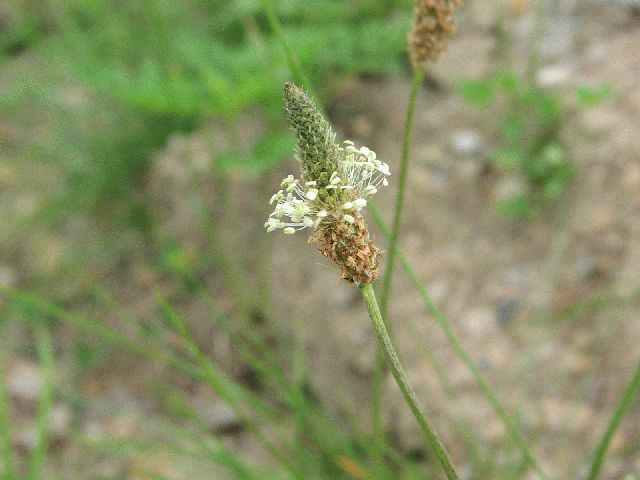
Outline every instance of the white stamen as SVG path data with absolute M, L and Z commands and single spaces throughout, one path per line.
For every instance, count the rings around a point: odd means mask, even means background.
M 387 164 L 376 159 L 376 153 L 365 147 L 356 148 L 353 142 L 346 140 L 339 149 L 341 158 L 336 170 L 332 172 L 327 185 L 321 188 L 315 180 L 304 181 L 297 179 L 292 175 L 287 176 L 281 183 L 283 189 L 271 197 L 270 203 L 275 203 L 275 209 L 265 224 L 268 232 L 282 228 L 285 234 L 292 234 L 298 230 L 306 228 L 316 229 L 323 223 L 341 220 L 350 223 L 355 223 L 354 215 L 345 212 L 358 212 L 367 205 L 367 198 L 377 192 L 379 187 L 389 185 L 386 177 L 390 172 Z
M 282 180 L 281 185 L 283 187 L 284 187 L 290 184 L 295 181 L 294 176 L 290 174 L 286 178 Z

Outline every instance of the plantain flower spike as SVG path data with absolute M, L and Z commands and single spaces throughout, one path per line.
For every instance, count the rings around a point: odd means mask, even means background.
M 315 244 L 321 253 L 335 262 L 340 268 L 341 277 L 357 286 L 374 281 L 378 276 L 378 258 L 381 252 L 370 239 L 367 226 L 360 213 L 367 204 L 368 198 L 377 192 L 380 187 L 389 185 L 386 177 L 390 174 L 388 165 L 377 159 L 376 154 L 365 146 L 358 148 L 350 141 L 345 141 L 341 144 L 336 143 L 336 135 L 316 106 L 303 89 L 287 81 L 284 88 L 287 115 L 297 138 L 296 159 L 300 162 L 302 173 L 300 180 L 289 174 L 282 182 L 280 190 L 272 196 L 270 204 L 275 204 L 275 209 L 264 225 L 268 232 L 281 228 L 286 235 L 308 228 L 313 231 L 308 243 Z
M 414 11 L 414 26 L 408 37 L 408 43 L 411 62 L 414 70 L 425 69 L 428 62 L 435 61 L 446 48 L 448 39 L 455 33 L 457 25 L 453 15 L 455 9 L 461 7 L 464 0 L 416 0 Z

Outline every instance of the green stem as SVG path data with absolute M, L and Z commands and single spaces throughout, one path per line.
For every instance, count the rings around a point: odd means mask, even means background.
M 572 204 L 571 199 L 566 194 L 559 203 L 560 210 L 556 221 L 557 227 L 550 246 L 550 252 L 548 257 L 546 279 L 541 288 L 542 301 L 541 310 L 542 314 L 548 315 L 550 311 L 560 272 L 560 268 L 565 257 L 565 252 L 569 245 L 570 223 Z
M 534 25 L 529 44 L 530 46 L 530 50 L 528 55 L 525 75 L 526 87 L 530 88 L 535 85 L 535 78 L 539 68 L 541 52 L 541 47 L 540 45 L 543 33 L 546 10 L 546 0 L 535 0 L 533 6 Z
M 457 480 L 458 478 L 450 458 L 445 448 L 420 405 L 418 398 L 408 381 L 384 322 L 371 284 L 364 284 L 360 288 L 368 310 L 379 344 L 385 355 L 387 362 L 407 404 L 418 422 L 428 444 L 438 459 L 449 480 Z
M 0 454 L 2 459 L 4 471 L 1 478 L 5 480 L 10 480 L 14 478 L 13 456 L 12 449 L 12 434 L 10 410 L 10 405 L 4 382 L 5 376 L 5 357 L 0 352 Z
M 48 327 L 43 323 L 38 323 L 34 329 L 38 353 L 39 354 L 43 380 L 41 390 L 37 414 L 37 442 L 31 455 L 28 478 L 32 480 L 37 480 L 42 478 L 42 470 L 47 453 L 49 442 L 49 424 L 53 401 L 55 366 L 53 341 Z
M 626 412 L 637 398 L 638 393 L 640 390 L 640 362 L 639 362 L 629 384 L 626 388 L 618 404 L 601 440 L 596 449 L 589 475 L 587 480 L 593 480 L 597 479 L 601 471 L 606 454 L 613 436 L 620 424 L 623 417 Z
M 397 251 L 397 246 L 401 225 L 409 166 L 409 155 L 412 139 L 413 124 L 415 113 L 415 109 L 420 88 L 425 74 L 423 70 L 416 70 L 414 74 L 411 92 L 410 93 L 406 115 L 403 141 L 402 154 L 398 176 L 398 185 L 394 208 L 394 213 L 392 227 L 389 237 L 387 266 L 383 280 L 383 288 L 380 302 L 382 315 L 388 329 L 389 327 L 387 320 L 392 284 L 394 269 L 394 262 Z
M 469 370 L 484 396 L 488 399 L 494 410 L 506 428 L 515 444 L 519 447 L 528 463 L 536 470 L 540 477 L 544 479 L 548 478 L 527 444 L 524 438 L 499 401 L 497 396 L 482 375 L 479 369 L 458 340 L 446 316 L 437 306 L 420 281 L 417 273 L 400 249 L 397 249 L 397 256 L 411 283 L 421 296 L 428 309 L 460 358 Z M 389 239 L 390 232 L 372 201 L 368 203 L 369 208 L 382 233 Z
M 415 71 L 406 114 L 402 153 L 398 181 L 398 187 L 395 201 L 393 223 L 393 227 L 389 239 L 389 251 L 385 274 L 383 278 L 383 287 L 380 306 L 383 320 L 387 329 L 390 330 L 388 315 L 394 269 L 394 263 L 401 224 L 409 165 L 409 154 L 411 145 L 415 107 L 425 71 L 420 69 Z M 382 405 L 384 370 L 384 356 L 379 346 L 376 351 L 372 390 L 372 398 L 373 432 L 375 444 L 380 448 L 384 438 L 384 431 L 382 417 Z

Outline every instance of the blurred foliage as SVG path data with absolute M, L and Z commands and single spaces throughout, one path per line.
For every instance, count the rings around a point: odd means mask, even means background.
M 501 145 L 489 153 L 489 160 L 501 172 L 519 175 L 526 181 L 527 189 L 514 197 L 500 201 L 496 208 L 505 215 L 522 218 L 537 215 L 561 199 L 575 174 L 575 166 L 569 158 L 561 137 L 561 128 L 569 110 L 556 95 L 539 87 L 527 85 L 527 81 L 508 71 L 480 81 L 461 81 L 458 86 L 459 92 L 468 103 L 482 110 L 487 117 L 494 116 L 493 110 L 499 111 L 495 127 Z M 583 106 L 594 106 L 606 100 L 613 94 L 609 84 L 599 88 L 579 87 L 576 92 L 579 104 Z
M 28 50 L 41 40 L 56 42 L 54 52 L 71 65 L 82 80 L 101 92 L 146 111 L 198 118 L 206 114 L 232 118 L 257 104 L 280 115 L 282 83 L 289 74 L 276 40 L 271 35 L 259 1 L 235 0 L 169 2 L 160 0 L 144 0 L 133 2 L 114 0 L 103 2 L 84 0 L 31 2 L 24 0 L 10 7 L 6 27 L 2 32 L 0 45 L 5 56 Z M 319 85 L 339 74 L 398 74 L 404 66 L 404 36 L 409 22 L 410 0 L 342 2 L 335 0 L 312 4 L 290 0 L 277 3 L 288 39 L 294 44 L 304 66 Z
M 294 150 L 295 142 L 294 138 L 290 135 L 282 133 L 273 133 L 259 138 L 254 145 L 251 153 L 247 155 L 237 152 L 232 152 L 220 155 L 216 159 L 216 167 L 223 171 L 228 171 L 234 169 L 241 169 L 249 173 L 258 174 L 276 166 L 283 158 L 287 158 Z
M 107 211 L 128 214 L 132 201 L 141 211 L 139 190 L 149 166 L 151 152 L 161 149 L 171 132 L 195 130 L 214 118 L 232 130 L 241 113 L 266 115 L 270 127 L 255 145 L 239 145 L 212 161 L 212 169 L 244 169 L 259 174 L 290 156 L 290 145 L 282 117 L 282 83 L 290 77 L 279 42 L 272 35 L 260 0 L 167 1 L 19 0 L 0 7 L 0 61 L 6 64 L 27 57 L 52 63 L 34 72 L 26 87 L 20 83 L 0 108 L 24 104 L 25 100 L 35 100 L 39 107 L 54 111 L 59 122 L 54 145 L 43 145 L 41 153 L 64 168 L 66 196 L 40 216 L 52 219 L 69 208 L 69 203 L 101 213 Z M 275 3 L 286 34 L 321 94 L 328 94 L 341 77 L 351 75 L 391 75 L 401 73 L 405 67 L 405 36 L 410 20 L 411 0 L 345 2 L 334 0 L 313 3 L 285 0 Z M 87 86 L 90 98 L 82 105 L 62 105 L 54 99 L 64 85 L 75 82 Z
M 67 273 L 91 258 L 91 265 L 111 271 L 128 264 L 141 245 L 147 254 L 163 256 L 165 238 L 158 238 L 158 221 L 147 186 L 155 155 L 164 149 L 169 137 L 208 128 L 216 146 L 203 172 L 211 181 L 223 181 L 229 174 L 264 175 L 292 156 L 294 138 L 284 120 L 282 92 L 283 82 L 291 79 L 281 45 L 271 30 L 261 0 L 143 0 L 132 2 L 121 0 L 16 0 L 0 4 L 0 115 L 7 119 L 8 132 L 16 131 L 18 140 L 2 143 L 3 161 L 14 171 L 33 171 L 33 179 L 17 185 L 10 195 L 38 198 L 36 207 L 18 215 L 0 234 L 1 257 L 20 256 L 25 247 L 56 231 L 61 232 L 62 244 L 75 253 L 54 264 L 55 272 L 74 283 Z M 393 75 L 409 69 L 405 53 L 405 35 L 410 22 L 411 0 L 345 2 L 332 0 L 317 3 L 283 0 L 274 3 L 286 34 L 323 101 L 329 98 L 341 80 L 354 75 Z M 40 278 L 47 289 L 52 273 L 33 268 L 28 276 L 31 281 Z M 253 117 L 261 132 L 242 136 L 242 130 Z M 202 216 L 215 217 L 213 207 Z
M 607 84 L 597 87 L 579 86 L 576 92 L 578 101 L 585 106 L 596 106 L 609 99 L 613 96 L 613 87 L 607 83 Z

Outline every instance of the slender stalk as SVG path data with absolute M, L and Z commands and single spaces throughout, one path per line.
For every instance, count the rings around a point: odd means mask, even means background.
M 329 450 L 331 455 L 338 457 L 346 451 L 350 452 L 350 445 L 343 441 L 344 431 L 336 424 L 334 419 L 329 416 L 321 409 L 317 403 L 307 397 L 304 390 L 304 381 L 305 373 L 304 354 L 301 333 L 296 334 L 296 340 L 293 355 L 293 383 L 287 376 L 266 342 L 250 329 L 242 332 L 242 338 L 232 331 L 229 324 L 230 320 L 220 313 L 214 302 L 202 289 L 200 295 L 209 308 L 214 319 L 223 330 L 249 367 L 266 380 L 264 385 L 269 388 L 277 400 L 299 419 L 304 419 L 305 425 L 300 427 L 299 431 L 314 439 L 318 444 Z M 295 448 L 303 455 L 298 463 L 303 463 L 306 459 L 304 455 L 309 445 L 303 442 L 300 448 Z M 248 348 L 247 342 L 261 354 L 257 355 Z M 296 331 L 303 326 L 296 318 Z M 271 326 L 276 328 L 272 322 Z
M 406 325 L 408 332 L 415 344 L 416 348 L 420 350 L 424 358 L 433 369 L 437 376 L 440 384 L 448 397 L 451 401 L 460 404 L 460 397 L 456 391 L 448 378 L 446 369 L 441 365 L 433 354 L 426 342 L 421 339 L 421 334 L 417 329 L 415 324 L 408 316 L 406 320 Z M 481 465 L 483 461 L 481 454 L 481 441 L 477 432 L 466 422 L 464 418 L 460 418 L 454 414 L 450 420 L 456 430 L 466 442 L 474 465 Z
M 539 68 L 541 52 L 541 41 L 543 33 L 546 10 L 546 0 L 535 0 L 533 6 L 534 21 L 533 29 L 529 42 L 530 48 L 528 55 L 525 74 L 525 79 L 527 88 L 530 88 L 535 85 L 535 78 Z
M 47 453 L 49 442 L 49 424 L 53 401 L 55 366 L 53 341 L 48 327 L 43 323 L 38 323 L 34 329 L 38 353 L 39 354 L 43 380 L 41 390 L 37 414 L 37 441 L 31 456 L 29 464 L 29 473 L 28 478 L 32 480 L 37 480 L 42 478 L 42 470 Z
M 540 311 L 544 315 L 548 315 L 551 310 L 551 306 L 556 288 L 563 259 L 569 244 L 570 228 L 570 222 L 572 207 L 572 202 L 568 195 L 565 195 L 562 200 L 556 222 L 557 228 L 551 243 L 547 264 L 546 280 L 542 286 L 542 299 Z
M 388 247 L 389 251 L 385 274 L 383 278 L 383 286 L 380 306 L 383 320 L 387 329 L 390 330 L 388 319 L 389 304 L 391 293 L 397 244 L 401 225 L 409 166 L 409 154 L 411 145 L 415 108 L 425 72 L 421 68 L 415 71 L 406 114 L 402 152 L 394 210 L 393 224 Z M 376 445 L 380 446 L 383 440 L 384 432 L 382 417 L 382 405 L 384 370 L 384 355 L 378 345 L 375 361 L 372 390 L 373 435 Z
M 12 480 L 15 476 L 12 447 L 12 432 L 9 399 L 5 387 L 5 357 L 0 352 L 0 456 L 3 467 L 3 473 L 1 478 L 4 480 Z
M 217 180 L 218 198 L 220 208 L 217 222 L 213 221 L 209 212 L 204 207 L 202 211 L 204 224 L 209 237 L 212 255 L 214 260 L 219 266 L 231 294 L 239 315 L 245 322 L 250 323 L 253 310 L 253 300 L 248 293 L 252 290 L 246 287 L 246 276 L 243 271 L 243 264 L 224 247 L 229 243 L 224 241 L 224 230 L 229 224 L 229 217 L 226 212 L 233 212 L 233 201 L 231 197 L 229 176 L 224 172 L 219 172 Z M 240 144 L 237 133 L 231 124 L 226 128 L 235 144 Z M 234 233 L 234 228 L 226 229 L 228 233 Z M 232 243 L 236 244 L 236 238 L 231 238 Z
M 636 399 L 640 390 L 640 362 L 639 362 L 629 384 L 626 388 L 611 418 L 602 438 L 599 443 L 596 449 L 588 478 L 588 480 L 595 480 L 599 477 L 607 451 L 613 436 L 619 426 L 624 415 Z
M 544 480 L 548 478 L 527 444 L 524 438 L 499 401 L 497 396 L 471 358 L 457 338 L 450 324 L 443 311 L 437 306 L 420 281 L 417 273 L 401 250 L 397 248 L 397 256 L 411 283 L 421 296 L 429 311 L 434 317 L 438 325 L 445 335 L 457 354 L 469 370 L 484 396 L 488 399 L 494 410 L 506 428 L 515 444 L 519 447 L 528 463 Z M 390 232 L 372 201 L 368 206 L 383 234 L 389 239 Z
M 379 343 L 385 355 L 387 362 L 398 385 L 406 401 L 424 434 L 428 444 L 435 454 L 449 480 L 457 480 L 458 478 L 451 460 L 445 448 L 422 408 L 414 391 L 407 379 L 404 371 L 385 325 L 371 284 L 363 284 L 360 289 L 364 299 Z
M 284 34 L 281 23 L 278 17 L 272 0 L 263 0 L 262 4 L 264 9 L 270 26 L 273 32 L 285 53 L 288 65 L 294 77 L 294 80 L 300 85 L 316 99 L 318 98 L 314 90 L 311 82 L 307 76 L 303 68 L 299 59 L 289 44 Z
M 416 70 L 414 74 L 412 86 L 409 98 L 405 121 L 401 161 L 398 176 L 398 186 L 395 201 L 392 227 L 389 237 L 387 266 L 383 280 L 383 286 L 380 305 L 383 318 L 388 329 L 389 327 L 387 318 L 391 293 L 394 268 L 394 262 L 397 251 L 397 246 L 402 219 L 409 166 L 409 154 L 412 140 L 413 124 L 415 113 L 415 109 L 421 85 L 425 74 L 424 70 Z

